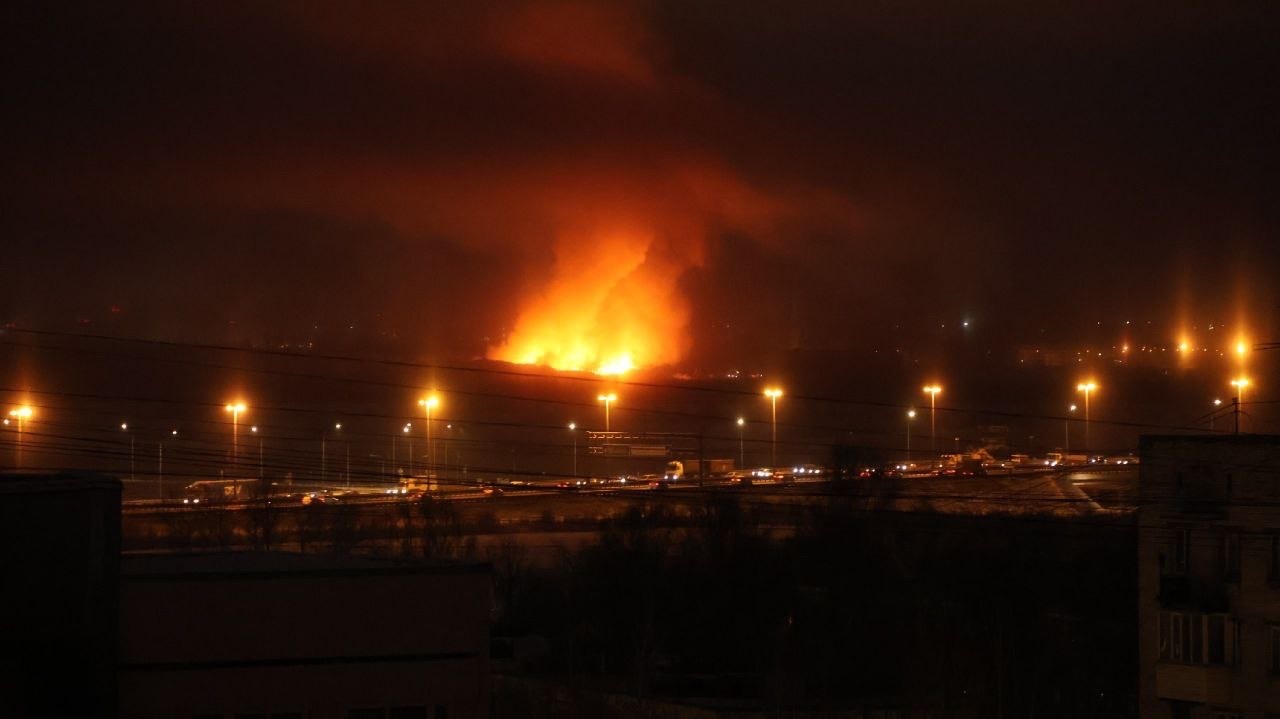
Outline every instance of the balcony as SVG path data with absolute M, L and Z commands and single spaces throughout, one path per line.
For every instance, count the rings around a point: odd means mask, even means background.
M 1185 610 L 1203 613 L 1224 612 L 1229 611 L 1228 587 L 1223 579 L 1204 579 L 1177 575 L 1160 577 L 1159 598 L 1161 608 Z
M 1231 669 L 1227 667 L 1171 664 L 1157 664 L 1156 669 L 1156 694 L 1158 698 L 1200 703 L 1223 704 L 1231 704 Z

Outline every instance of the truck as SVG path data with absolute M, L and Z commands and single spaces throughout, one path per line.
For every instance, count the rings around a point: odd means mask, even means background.
M 259 481 L 255 479 L 219 479 L 215 480 L 201 480 L 193 482 L 184 488 L 184 504 L 225 503 L 253 499 L 258 493 Z
M 704 478 L 721 477 L 734 470 L 735 466 L 733 459 L 709 459 L 705 460 L 693 459 L 668 461 L 662 480 L 671 482 L 689 478 L 698 478 L 701 467 Z

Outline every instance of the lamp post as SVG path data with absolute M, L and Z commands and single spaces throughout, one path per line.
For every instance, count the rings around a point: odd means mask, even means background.
M 913 409 L 909 409 L 906 414 L 906 455 L 907 463 L 910 464 L 911 456 L 911 449 L 910 445 L 911 437 L 911 420 L 916 417 L 916 411 Z
M 1069 456 L 1069 430 L 1070 416 L 1064 418 L 1064 439 L 1063 458 L 1065 462 L 1067 456 Z M 1074 413 L 1077 409 L 1077 405 L 1071 404 L 1068 409 L 1069 413 Z
M 462 425 L 450 422 L 445 425 L 442 437 L 443 447 L 443 459 L 440 475 L 443 479 L 457 478 L 460 474 L 465 480 L 466 470 L 462 454 L 463 448 L 462 441 L 465 430 Z M 452 466 L 450 463 L 452 449 Z
M 413 464 L 414 458 L 412 445 L 413 443 L 413 436 L 411 432 L 412 427 L 411 423 L 406 423 L 401 431 L 406 435 L 408 441 L 409 463 L 408 461 L 409 476 L 411 479 L 414 475 L 414 468 Z
M 1234 408 L 1234 434 L 1240 434 L 1240 420 L 1241 406 L 1244 401 L 1244 392 L 1246 387 L 1251 383 L 1247 378 L 1241 377 L 1230 382 L 1231 385 L 1236 388 L 1236 396 L 1233 400 Z
M 329 430 L 327 429 L 322 432 L 321 443 L 321 483 L 327 482 L 327 452 L 326 441 Z M 333 425 L 333 431 L 338 432 L 342 430 L 342 424 L 339 422 Z
M 1089 380 L 1090 381 L 1079 383 L 1076 390 L 1084 393 L 1085 401 L 1085 413 L 1084 417 L 1085 427 L 1085 439 L 1084 448 L 1087 462 L 1091 444 L 1090 439 L 1090 396 L 1097 388 L 1096 382 Z
M 9 417 L 13 418 L 16 422 L 17 426 L 17 439 L 15 447 L 16 456 L 15 459 L 15 467 L 20 469 L 22 465 L 23 435 L 25 428 L 25 422 L 32 417 L 34 413 L 32 408 L 28 404 L 11 409 L 8 413 Z
M 616 393 L 599 394 L 597 400 L 604 403 L 606 433 L 611 432 L 610 419 L 610 405 L 618 399 Z
M 157 482 L 158 498 L 163 502 L 163 441 L 157 441 Z M 170 436 L 174 438 L 178 437 L 178 429 L 171 430 Z
M 419 400 L 418 404 L 425 409 L 426 417 L 427 466 L 428 479 L 434 466 L 434 460 L 432 450 L 431 416 L 433 408 L 439 406 L 439 398 L 434 392 L 424 398 Z
M 771 403 L 771 468 L 777 468 L 777 463 L 776 451 L 777 435 L 776 412 L 777 400 L 782 394 L 781 388 L 772 387 L 764 389 L 764 395 L 770 399 Z
M 745 468 L 744 439 L 743 437 L 745 422 L 744 418 L 739 417 L 736 422 L 738 428 L 740 449 L 739 469 Z
M 130 443 L 130 480 L 133 481 L 136 479 L 135 474 L 135 438 L 133 433 L 129 431 L 128 422 L 122 422 L 120 426 L 121 431 L 125 432 L 129 435 Z
M 1216 413 L 1222 404 L 1222 400 L 1216 397 L 1212 402 L 1213 411 L 1210 413 L 1209 420 L 1209 427 L 1211 432 L 1215 430 L 1215 425 Z
M 568 425 L 568 434 L 573 440 L 573 476 L 577 477 L 577 422 L 570 422 Z
M 263 437 L 258 432 L 258 427 L 254 424 L 250 429 L 251 433 L 259 437 L 259 470 L 258 477 L 260 481 L 264 478 L 263 465 Z
M 233 478 L 238 472 L 237 464 L 238 462 L 238 418 L 240 414 L 246 411 L 247 407 L 243 402 L 236 402 L 225 405 L 224 410 L 232 414 L 233 426 L 232 457 L 232 464 Z
M 936 395 L 942 391 L 942 387 L 936 384 L 924 386 L 923 391 L 930 395 L 930 400 L 931 440 L 931 444 L 930 448 L 931 452 L 936 454 L 936 423 L 935 419 L 936 405 Z

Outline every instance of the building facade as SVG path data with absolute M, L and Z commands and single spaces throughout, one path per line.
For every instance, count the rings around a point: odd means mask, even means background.
M 1138 578 L 1139 604 L 1139 715 L 1151 719 L 1280 719 L 1280 437 L 1250 435 L 1184 436 L 1144 436 L 1141 445 Z
M 488 716 L 490 573 L 486 564 L 406 564 L 362 558 L 258 552 L 196 555 L 125 556 L 121 566 L 119 707 L 124 719 L 469 719 Z

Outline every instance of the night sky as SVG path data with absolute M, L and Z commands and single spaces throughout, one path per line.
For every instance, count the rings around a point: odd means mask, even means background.
M 1245 321 L 1259 334 L 1276 330 L 1280 255 L 1276 144 L 1280 14 L 1274 3 L 1188 4 L 973 3 L 962 9 L 938 3 L 163 3 L 81 9 L 30 3 L 6 10 L 4 280 L 0 285 L 0 320 L 18 326 L 220 341 L 229 333 L 291 340 L 343 327 L 394 335 L 411 350 L 465 358 L 490 352 L 531 304 L 563 301 L 611 270 L 615 254 L 638 251 L 638 264 L 594 310 L 606 314 L 651 306 L 682 357 L 720 358 L 725 348 L 846 347 L 968 319 L 999 342 L 1022 343 L 1044 325 L 1084 328 L 1100 320 Z

